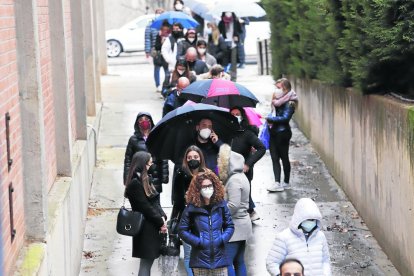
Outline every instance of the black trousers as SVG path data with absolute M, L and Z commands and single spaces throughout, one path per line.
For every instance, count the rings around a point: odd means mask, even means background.
M 284 174 L 284 182 L 289 184 L 291 167 L 289 159 L 289 145 L 292 133 L 290 128 L 280 132 L 274 132 L 270 131 L 269 149 L 272 161 L 275 180 L 276 182 L 280 182 L 281 174 L 281 169 L 280 160 L 282 161 Z

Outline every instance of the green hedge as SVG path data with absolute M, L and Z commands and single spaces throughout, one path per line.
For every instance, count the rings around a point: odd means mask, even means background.
M 271 40 L 273 68 L 275 79 L 285 74 L 292 74 L 299 77 L 317 79 L 332 84 L 349 87 L 353 86 L 367 93 L 385 93 L 390 91 L 414 96 L 414 0 L 408 0 L 262 0 L 270 21 L 272 34 Z

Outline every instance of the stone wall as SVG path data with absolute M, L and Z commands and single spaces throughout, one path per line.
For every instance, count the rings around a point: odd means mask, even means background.
M 309 138 L 313 145 L 325 162 L 334 178 L 343 188 L 386 253 L 402 275 L 414 275 L 414 241 L 411 236 L 414 231 L 414 106 L 405 104 L 386 97 L 374 95 L 364 96 L 355 91 L 333 87 L 314 81 L 294 80 L 294 88 L 299 96 L 300 102 L 295 116 L 295 120 L 301 129 Z

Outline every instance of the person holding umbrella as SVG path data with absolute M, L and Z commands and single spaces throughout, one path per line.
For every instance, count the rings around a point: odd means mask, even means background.
M 232 81 L 237 81 L 237 47 L 240 40 L 240 36 L 242 31 L 240 23 L 234 12 L 227 11 L 222 13 L 221 20 L 218 25 L 218 28 L 225 41 L 227 45 L 227 51 L 228 53 L 227 60 L 229 60 L 231 65 L 230 69 Z
M 166 39 L 164 43 L 162 45 L 161 52 L 164 59 L 168 64 L 171 73 L 174 69 L 176 64 L 177 58 L 177 47 L 178 49 L 177 43 L 183 39 L 183 27 L 181 23 L 174 23 L 172 26 L 172 30 L 171 34 L 168 39 Z
M 224 187 L 218 177 L 211 170 L 206 172 L 197 174 L 191 182 L 187 193 L 186 198 L 188 204 L 183 213 L 178 228 L 180 238 L 192 246 L 189 266 L 192 268 L 194 275 L 210 275 L 227 276 L 227 267 L 231 264 L 226 253 L 226 245 L 232 236 L 234 231 L 234 226 L 229 209 L 224 199 L 225 193 Z
M 196 132 L 195 145 L 199 147 L 202 151 L 205 158 L 206 167 L 213 171 L 217 173 L 217 157 L 220 147 L 223 143 L 213 129 L 213 123 L 211 119 L 207 118 L 202 118 L 198 123 L 195 128 Z
M 139 112 L 136 118 L 134 125 L 135 132 L 129 139 L 125 154 L 124 163 L 124 175 L 123 173 L 124 185 L 128 184 L 127 183 L 127 178 L 130 169 L 133 156 L 137 152 L 148 152 L 146 141 L 149 134 L 154 125 L 154 123 L 151 114 L 147 112 Z M 157 159 L 153 157 L 154 165 L 148 173 L 153 179 L 153 183 L 156 188 L 158 192 L 162 192 L 162 183 L 168 183 L 169 179 L 168 160 Z
M 231 147 L 234 152 L 241 154 L 244 158 L 245 162 L 243 167 L 243 171 L 248 179 L 250 187 L 249 192 L 249 205 L 247 210 L 250 215 L 251 221 L 259 220 L 260 218 L 256 211 L 254 210 L 255 206 L 251 196 L 251 182 L 253 178 L 253 168 L 255 163 L 261 159 L 264 155 L 266 151 L 265 147 L 258 137 L 254 130 L 257 127 L 250 126 L 246 117 L 244 109 L 240 107 L 234 107 L 230 109 L 230 113 L 237 118 L 240 125 L 240 127 L 234 139 L 233 139 Z

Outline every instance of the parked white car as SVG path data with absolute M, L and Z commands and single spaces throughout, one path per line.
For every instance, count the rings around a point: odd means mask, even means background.
M 114 29 L 106 31 L 107 51 L 107 57 L 115 57 L 119 56 L 123 52 L 129 52 L 144 51 L 145 45 L 145 29 L 149 22 L 155 18 L 155 14 L 150 14 L 141 16 L 131 21 L 118 29 Z

